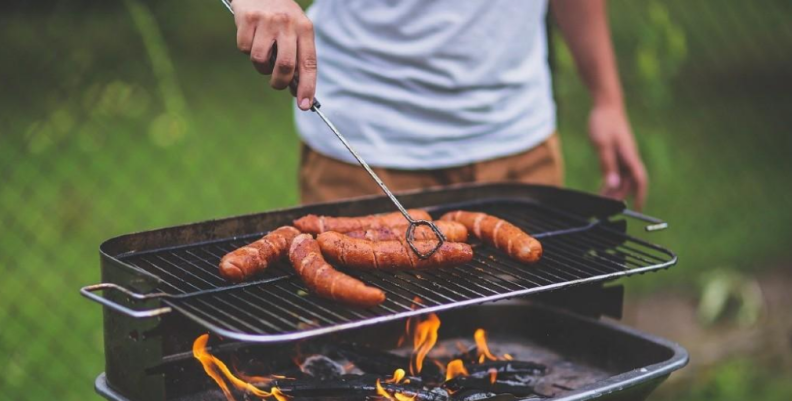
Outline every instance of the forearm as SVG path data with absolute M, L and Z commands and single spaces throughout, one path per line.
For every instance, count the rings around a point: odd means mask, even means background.
M 591 94 L 593 102 L 597 105 L 623 107 L 623 95 L 611 40 L 606 7 L 606 0 L 552 0 L 553 13 L 572 54 L 580 74 Z

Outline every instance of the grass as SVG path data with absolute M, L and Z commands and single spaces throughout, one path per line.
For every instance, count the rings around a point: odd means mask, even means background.
M 99 282 L 97 247 L 103 240 L 123 233 L 293 205 L 297 202 L 298 140 L 294 134 L 289 95 L 273 92 L 234 48 L 233 22 L 219 4 L 171 1 L 140 9 L 135 2 L 110 2 L 99 6 L 60 2 L 53 5 L 23 6 L 0 15 L 0 35 L 5 61 L 0 66 L 0 223 L 5 228 L 0 241 L 0 354 L 7 370 L 0 378 L 0 398 L 85 400 L 94 397 L 91 382 L 103 368 L 101 309 L 78 296 L 79 286 Z M 668 219 L 672 229 L 648 237 L 679 252 L 681 262 L 677 269 L 629 280 L 630 290 L 646 292 L 668 285 L 691 287 L 710 268 L 726 266 L 750 272 L 789 258 L 792 187 L 788 182 L 790 167 L 790 56 L 774 49 L 789 48 L 792 33 L 781 17 L 791 7 L 778 0 L 765 7 L 730 0 L 729 6 L 691 5 L 683 1 L 634 3 L 613 0 L 614 33 L 634 126 L 653 182 L 647 212 Z M 585 137 L 587 99 L 563 45 L 557 42 L 560 121 L 570 187 L 593 191 L 599 186 L 596 159 Z M 776 383 L 778 394 L 788 394 L 788 387 Z M 715 376 L 729 377 L 730 367 Z

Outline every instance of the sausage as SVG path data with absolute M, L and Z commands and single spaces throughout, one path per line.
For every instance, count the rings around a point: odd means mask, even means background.
M 384 227 L 377 229 L 371 229 L 363 231 L 354 231 L 346 233 L 347 236 L 360 239 L 366 239 L 375 242 L 393 240 L 405 240 L 408 225 L 400 225 L 402 226 Z M 449 242 L 466 242 L 468 238 L 468 231 L 466 227 L 460 223 L 449 221 L 439 221 L 434 223 Z M 414 239 L 419 241 L 432 240 L 437 240 L 436 235 L 430 226 L 423 225 L 419 225 L 415 227 L 414 235 Z
M 300 232 L 292 226 L 284 226 L 272 231 L 257 241 L 235 250 L 225 255 L 221 260 L 219 267 L 220 275 L 231 282 L 241 282 L 264 270 L 271 264 L 276 262 L 286 255 L 293 240 Z
M 377 229 L 385 227 L 409 224 L 408 222 L 400 212 L 393 212 L 393 213 L 355 217 L 339 217 L 319 216 L 310 214 L 294 221 L 294 225 L 302 232 L 316 235 L 324 232 L 331 231 L 343 233 L 354 231 L 363 231 L 369 229 Z M 407 211 L 413 219 L 424 220 L 431 220 L 431 216 L 427 212 L 417 209 L 411 209 Z
M 367 286 L 363 282 L 336 270 L 324 260 L 316 240 L 310 234 L 301 234 L 295 238 L 289 251 L 289 258 L 293 266 L 308 288 L 318 296 L 355 306 L 366 307 L 372 307 L 380 304 L 386 299 L 385 294 L 381 289 Z
M 389 241 L 373 242 L 368 240 L 352 238 L 338 232 L 326 232 L 319 235 L 317 239 L 323 254 L 331 263 L 363 270 L 398 270 L 436 268 L 462 264 L 470 261 L 474 255 L 470 245 L 463 243 L 445 242 L 429 259 L 420 259 L 413 251 L 405 241 Z M 423 253 L 427 253 L 435 247 L 438 241 L 415 241 L 416 248 Z
M 447 213 L 441 217 L 441 221 L 454 221 L 459 222 L 466 226 L 471 233 L 486 243 L 492 245 L 508 254 L 512 258 L 523 263 L 535 263 L 541 258 L 543 250 L 540 242 L 512 224 L 502 219 L 484 213 L 463 211 L 459 210 Z

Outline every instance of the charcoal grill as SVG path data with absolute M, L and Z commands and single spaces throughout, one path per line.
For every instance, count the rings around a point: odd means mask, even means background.
M 106 376 L 108 385 L 131 399 L 167 399 L 172 382 L 151 371 L 175 355 L 183 355 L 198 333 L 209 331 L 229 341 L 224 350 L 248 347 L 257 342 L 262 347 L 304 339 L 329 338 L 342 332 L 374 330 L 413 316 L 528 295 L 552 300 L 551 290 L 575 293 L 577 288 L 600 288 L 602 283 L 622 277 L 671 267 L 678 261 L 673 252 L 626 234 L 626 221 L 617 217 L 624 214 L 647 221 L 647 231 L 665 228 L 664 222 L 625 210 L 624 203 L 569 190 L 519 184 L 473 184 L 403 193 L 398 197 L 407 208 L 425 208 L 435 217 L 447 211 L 460 208 L 486 212 L 511 221 L 542 241 L 545 252 L 541 262 L 528 266 L 517 263 L 485 244 L 474 244 L 475 259 L 467 265 L 430 271 L 392 272 L 347 272 L 361 280 L 386 291 L 387 301 L 377 307 L 366 309 L 350 308 L 312 296 L 287 264 L 273 266 L 253 282 L 232 285 L 217 274 L 217 266 L 222 255 L 308 213 L 347 216 L 393 211 L 387 197 L 373 197 L 307 206 L 132 234 L 110 239 L 100 246 L 103 283 L 81 289 L 83 295 L 104 305 Z M 564 302 L 565 307 L 590 314 L 594 299 L 582 302 Z M 592 311 L 596 316 L 607 309 L 619 311 L 621 304 Z M 672 350 L 677 359 L 682 351 Z

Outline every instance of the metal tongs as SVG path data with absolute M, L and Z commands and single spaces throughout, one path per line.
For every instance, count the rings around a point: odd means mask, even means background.
M 315 112 L 344 145 L 393 203 L 407 220 L 409 224 L 406 234 L 406 240 L 413 252 L 421 259 L 426 259 L 430 257 L 442 246 L 446 239 L 442 233 L 434 223 L 430 221 L 421 219 L 413 219 L 398 200 L 378 176 L 354 149 L 328 118 L 320 111 L 321 103 L 314 97 L 310 110 Z M 417 226 L 421 225 L 429 226 L 437 237 L 438 241 L 436 247 L 425 253 L 420 252 L 414 243 L 414 233 Z M 274 66 L 277 56 L 277 44 L 273 44 L 270 59 L 270 64 Z M 299 80 L 296 74 L 289 86 L 292 92 L 296 93 Z M 230 4 L 229 0 L 220 0 L 233 15 L 234 12 Z

